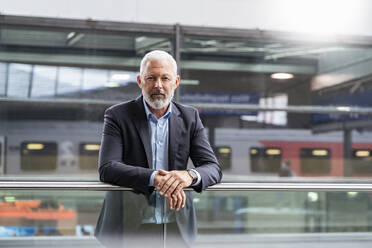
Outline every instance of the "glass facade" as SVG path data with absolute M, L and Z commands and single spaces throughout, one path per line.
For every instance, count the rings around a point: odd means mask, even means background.
M 97 178 L 96 168 L 97 152 L 84 153 L 81 149 L 82 144 L 99 144 L 104 110 L 111 105 L 136 98 L 141 93 L 135 79 L 139 70 L 139 63 L 144 54 L 150 50 L 161 49 L 171 53 L 178 59 L 181 83 L 175 98 L 179 102 L 196 106 L 207 129 L 212 144 L 229 179 L 235 176 L 258 177 L 278 177 L 281 170 L 291 170 L 289 174 L 301 177 L 372 177 L 368 163 L 372 149 L 370 123 L 371 106 L 370 96 L 370 55 L 372 50 L 365 44 L 368 40 L 350 36 L 343 41 L 307 39 L 290 33 L 260 32 L 252 30 L 233 30 L 199 27 L 110 23 L 102 22 L 102 27 L 77 20 L 59 20 L 58 28 L 53 19 L 44 18 L 42 24 L 39 19 L 28 17 L 28 27 L 17 22 L 17 16 L 0 23 L 1 38 L 0 63 L 0 134 L 3 150 L 3 165 L 2 174 L 25 176 L 44 171 L 41 175 L 50 176 L 80 175 L 85 178 Z M 22 146 L 25 142 L 36 143 L 55 143 L 55 152 L 49 158 L 50 165 L 41 163 L 26 170 L 23 161 L 26 150 Z M 205 107 L 211 103 L 215 107 Z M 38 167 L 49 167 L 44 170 Z
M 372 101 L 370 96 L 372 87 L 371 38 L 352 36 L 330 39 L 316 39 L 298 34 L 255 30 L 241 30 L 171 25 L 137 24 L 45 18 L 15 17 L 2 19 L 0 28 L 0 178 L 6 180 L 30 179 L 50 181 L 61 180 L 98 180 L 97 163 L 100 146 L 104 111 L 111 105 L 138 97 L 141 92 L 136 82 L 141 58 L 149 51 L 157 49 L 169 52 L 177 59 L 181 81 L 174 100 L 197 107 L 224 174 L 223 183 L 252 182 L 305 182 L 309 180 L 367 182 L 372 178 Z M 371 245 L 372 241 L 369 234 L 372 229 L 372 199 L 369 192 L 339 191 L 250 191 L 237 189 L 228 191 L 213 190 L 200 194 L 193 193 L 189 205 L 195 212 L 196 247 L 267 246 L 278 243 L 284 247 L 325 244 L 329 247 L 350 244 Z M 105 197 L 115 191 L 2 190 L 0 202 L 0 244 L 19 242 L 21 247 L 32 239 L 36 246 L 49 246 L 59 241 L 62 246 L 103 247 L 94 236 Z M 116 192 L 121 205 L 125 199 L 134 201 L 127 214 L 145 214 L 147 210 L 139 211 L 136 206 L 147 206 L 145 197 L 129 192 Z M 159 225 L 156 230 L 144 230 L 160 244 L 164 241 L 167 231 L 166 225 Z M 145 237 L 133 235 L 139 230 L 143 233 L 142 223 L 134 225 L 122 216 L 119 225 L 136 227 L 130 230 L 135 242 Z M 141 204 L 135 203 L 137 198 L 141 198 Z

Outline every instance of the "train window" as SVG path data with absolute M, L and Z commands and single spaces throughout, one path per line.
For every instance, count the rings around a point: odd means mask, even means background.
M 21 170 L 28 171 L 44 171 L 55 170 L 57 166 L 57 144 L 54 142 L 38 142 L 32 141 L 34 142 L 21 142 Z
M 372 160 L 372 150 L 366 149 L 353 149 L 353 159 L 352 163 L 353 173 L 372 173 L 372 164 L 371 166 Z
M 231 149 L 230 147 L 222 146 L 218 146 L 220 147 L 216 147 L 216 156 L 221 166 L 222 170 L 230 170 L 231 168 Z
M 301 173 L 308 174 L 326 174 L 330 173 L 331 153 L 329 149 L 321 148 L 301 148 L 300 152 L 301 164 Z
M 85 170 L 97 170 L 98 166 L 98 156 L 100 147 L 100 143 L 80 143 L 79 148 L 79 168 Z
M 280 148 L 274 147 L 261 148 L 257 147 L 253 147 L 250 149 L 251 171 L 254 172 L 275 173 L 278 173 L 281 164 L 282 152 Z

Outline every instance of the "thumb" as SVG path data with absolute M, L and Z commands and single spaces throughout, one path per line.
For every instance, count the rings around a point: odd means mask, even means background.
M 170 172 L 164 171 L 166 170 L 159 169 L 158 172 L 158 174 L 164 176 L 168 174 Z

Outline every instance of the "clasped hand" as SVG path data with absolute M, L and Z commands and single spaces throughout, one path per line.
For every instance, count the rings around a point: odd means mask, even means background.
M 159 170 L 154 178 L 154 185 L 158 192 L 162 195 L 168 200 L 168 204 L 170 209 L 175 209 L 178 211 L 180 208 L 185 206 L 186 200 L 186 196 L 183 190 L 183 188 L 190 186 L 192 182 L 192 179 L 188 172 L 184 170 L 179 170 L 169 171 Z

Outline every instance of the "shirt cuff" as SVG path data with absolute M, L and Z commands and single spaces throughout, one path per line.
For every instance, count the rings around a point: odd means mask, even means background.
M 193 184 L 190 186 L 195 186 L 199 185 L 201 181 L 201 177 L 198 171 L 194 169 L 189 169 L 193 171 L 197 174 L 197 181 Z
M 154 178 L 156 174 L 158 171 L 154 171 L 151 175 L 150 177 L 149 186 L 154 186 Z

